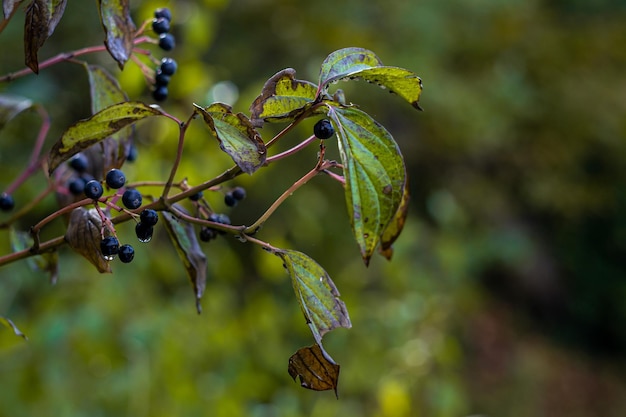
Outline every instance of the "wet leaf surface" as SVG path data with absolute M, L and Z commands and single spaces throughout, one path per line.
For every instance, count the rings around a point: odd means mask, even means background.
M 290 357 L 288 368 L 289 375 L 295 380 L 298 378 L 301 386 L 305 388 L 317 391 L 334 390 L 337 397 L 338 395 L 337 391 L 340 366 L 317 344 L 312 346 L 301 348 Z
M 249 119 L 241 113 L 234 114 L 231 107 L 222 103 L 215 103 L 205 108 L 194 104 L 197 113 L 201 115 L 212 134 L 216 137 L 219 142 L 221 149 L 229 155 L 242 171 L 251 174 L 257 170 L 265 162 L 267 153 L 265 145 Z
M 335 285 L 325 270 L 311 258 L 301 252 L 290 250 L 281 250 L 275 253 L 282 259 L 292 281 L 293 287 L 307 322 L 317 343 L 321 344 L 322 337 L 328 332 L 338 327 L 350 328 L 351 324 L 346 306 L 343 301 L 339 299 L 340 295 Z
M 364 112 L 352 107 L 330 107 L 329 114 L 335 125 L 346 183 L 345 190 L 346 200 L 354 236 L 360 248 L 364 262 L 368 264 L 381 236 L 396 213 L 402 199 L 406 174 L 403 158 L 397 145 L 390 133 L 381 125 Z
M 79 121 L 67 129 L 62 136 L 53 146 L 50 152 L 48 161 L 50 174 L 57 167 L 76 153 L 80 152 L 144 118 L 162 115 L 161 111 L 156 107 L 152 107 L 140 102 L 122 102 L 105 108 L 89 118 Z
M 65 236 L 65 239 L 70 247 L 85 258 L 97 268 L 100 273 L 108 273 L 112 272 L 109 262 L 104 259 L 100 250 L 102 221 L 98 213 L 95 209 L 86 209 L 81 207 L 72 211 Z
M 136 29 L 136 27 L 130 15 L 130 11 L 129 0 L 98 0 L 98 4 L 101 22 L 106 34 L 105 41 L 106 47 L 110 54 L 118 63 L 120 69 L 123 69 L 124 65 L 131 55 L 133 48 L 133 40 Z
M 262 126 L 264 121 L 292 121 L 296 117 L 303 112 L 308 103 L 312 103 L 316 96 L 317 86 L 309 81 L 300 80 L 296 79 L 296 71 L 291 68 L 287 68 L 278 72 L 267 81 L 264 86 L 261 93 L 254 101 L 250 107 L 251 118 L 252 122 L 255 126 Z
M 188 276 L 192 284 L 196 301 L 196 308 L 199 315 L 202 310 L 200 302 L 206 286 L 207 266 L 207 259 L 198 242 L 196 231 L 192 224 L 177 218 L 176 216 L 169 212 L 164 211 L 162 214 L 170 239 L 183 263 Z M 185 209 L 180 206 L 175 204 L 176 209 L 184 213 L 187 213 Z

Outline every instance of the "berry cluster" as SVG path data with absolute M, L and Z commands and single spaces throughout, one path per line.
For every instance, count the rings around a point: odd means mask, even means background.
M 224 234 L 225 232 L 217 230 L 207 226 L 203 226 L 200 230 L 199 235 L 200 241 L 207 242 L 216 238 L 220 234 Z M 227 225 L 231 224 L 230 218 L 225 214 L 211 213 L 208 218 L 208 220 L 214 222 Z
M 160 66 L 156 69 L 155 76 L 155 87 L 152 94 L 153 98 L 157 101 L 162 101 L 166 99 L 168 95 L 168 86 L 172 75 L 174 75 L 177 69 L 177 65 L 176 61 L 171 58 L 162 58 Z
M 224 200 L 225 204 L 229 207 L 235 207 L 239 201 L 243 200 L 246 196 L 246 190 L 242 187 L 235 187 L 224 195 Z
M 132 245 L 128 244 L 120 245 L 116 236 L 107 236 L 102 239 L 100 243 L 101 252 L 104 258 L 109 261 L 113 260 L 117 256 L 119 256 L 120 261 L 124 263 L 130 263 L 134 258 L 134 249 Z M 148 242 L 151 240 L 153 232 L 153 227 L 158 221 L 158 214 L 155 210 L 149 209 L 144 209 L 140 214 L 140 220 L 135 227 L 136 235 L 140 242 Z
M 165 51 L 169 51 L 173 49 L 175 45 L 175 39 L 173 35 L 169 33 L 172 16 L 170 10 L 167 8 L 160 8 L 155 10 L 154 14 L 154 18 L 152 22 L 152 28 L 155 33 L 159 35 L 159 47 Z

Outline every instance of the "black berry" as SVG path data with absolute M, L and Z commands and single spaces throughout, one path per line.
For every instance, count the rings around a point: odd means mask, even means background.
M 134 189 L 127 189 L 122 196 L 122 202 L 126 208 L 133 210 L 139 208 L 142 203 L 142 195 L 138 190 Z
M 109 236 L 102 239 L 100 243 L 101 252 L 104 257 L 110 260 L 116 255 L 118 254 L 119 250 L 119 242 L 117 238 L 113 236 Z
M 78 196 L 83 194 L 85 189 L 85 181 L 81 178 L 74 178 L 68 185 L 68 190 L 69 190 L 71 194 Z
M 155 18 L 152 23 L 152 28 L 155 33 L 160 34 L 166 33 L 170 31 L 170 20 L 169 20 L 165 18 L 161 17 L 159 18 Z
M 170 81 L 171 76 L 169 75 L 164 74 L 161 69 L 157 69 L 156 73 L 155 74 L 155 86 L 158 87 L 164 86 L 168 86 Z
M 205 226 L 200 229 L 199 237 L 201 241 L 206 242 L 208 242 L 216 238 L 218 234 L 216 230 Z
M 222 214 L 212 213 L 211 214 L 207 220 L 222 224 L 229 225 L 231 224 L 231 220 L 226 214 Z M 217 233 L 221 234 L 225 234 L 225 232 L 223 231 L 217 231 Z
M 100 198 L 102 196 L 103 192 L 103 188 L 100 182 L 96 180 L 89 180 L 85 185 L 84 192 L 87 198 L 96 199 Z
M 320 139 L 327 139 L 331 137 L 334 133 L 334 129 L 331 123 L 328 119 L 322 119 L 317 122 L 314 126 L 313 130 L 316 137 Z
M 153 226 L 148 225 L 141 222 L 140 222 L 136 224 L 135 228 L 135 232 L 137 237 L 140 242 L 146 243 L 150 241 L 153 235 Z
M 134 249 L 131 245 L 127 244 L 125 244 L 121 246 L 120 245 L 118 255 L 121 262 L 126 263 L 130 263 L 134 258 Z
M 156 87 L 152 94 L 153 98 L 157 101 L 162 101 L 166 99 L 168 95 L 168 90 L 166 86 L 160 86 Z
M 244 200 L 246 196 L 246 192 L 244 188 L 242 187 L 235 187 L 235 188 L 231 190 L 231 193 L 234 198 L 238 201 Z
M 155 210 L 149 209 L 144 209 L 140 214 L 140 222 L 149 226 L 153 226 L 157 224 L 158 220 L 159 219 L 158 214 Z
M 106 175 L 105 179 L 107 186 L 113 189 L 118 189 L 123 187 L 126 181 L 126 177 L 122 171 L 118 169 L 111 169 Z
M 81 173 L 85 171 L 87 171 L 86 170 L 88 166 L 88 160 L 86 156 L 82 153 L 79 153 L 75 155 L 69 160 L 69 166 L 77 172 Z
M 131 162 L 137 161 L 136 160 L 138 156 L 138 151 L 137 147 L 133 144 L 131 144 L 128 150 L 127 156 L 126 157 L 126 161 Z
M 235 207 L 238 201 L 230 192 L 224 195 L 224 200 L 225 204 L 229 207 Z
M 171 58 L 165 57 L 166 58 L 162 58 L 161 62 L 160 67 L 161 72 L 165 75 L 170 75 L 168 76 L 174 75 L 177 69 L 177 64 L 175 60 Z
M 163 18 L 169 21 L 171 21 L 172 17 L 171 12 L 168 8 L 159 8 L 155 10 L 154 14 L 155 18 Z
M 159 47 L 164 50 L 168 51 L 172 50 L 175 46 L 175 39 L 173 35 L 168 33 L 163 33 L 159 35 Z
M 12 196 L 6 193 L 2 193 L 0 196 L 0 210 L 5 211 L 9 211 L 13 209 L 15 205 L 15 204 L 14 200 Z
M 201 191 L 197 193 L 190 196 L 189 197 L 190 200 L 192 201 L 196 201 L 200 200 L 203 196 L 203 192 Z

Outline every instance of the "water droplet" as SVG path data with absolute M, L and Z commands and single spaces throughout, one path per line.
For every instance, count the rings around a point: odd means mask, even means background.
M 115 259 L 115 255 L 103 255 L 103 258 L 107 261 L 111 261 Z
M 142 243 L 147 243 L 151 241 L 152 237 L 153 236 L 149 236 L 142 239 L 140 238 L 137 239 Z

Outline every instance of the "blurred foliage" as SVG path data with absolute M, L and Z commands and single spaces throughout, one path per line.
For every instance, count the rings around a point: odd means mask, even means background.
M 626 162 L 626 50 L 625 1 L 389 1 L 183 0 L 133 2 L 135 22 L 150 18 L 155 7 L 171 6 L 178 48 L 171 54 L 180 64 L 165 109 L 176 115 L 190 114 L 192 101 L 204 106 L 217 99 L 234 102 L 235 109 L 245 112 L 267 78 L 284 67 L 295 67 L 300 78 L 316 80 L 320 61 L 331 51 L 348 45 L 373 49 L 385 63 L 407 68 L 421 75 L 425 87 L 420 114 L 376 87 L 362 83 L 341 84 L 349 101 L 357 102 L 396 137 L 410 169 L 411 213 L 391 263 L 376 258 L 366 270 L 352 241 L 341 190 L 329 178 L 319 177 L 291 197 L 260 234 L 276 246 L 304 251 L 328 270 L 351 314 L 353 329 L 334 331 L 324 341 L 342 367 L 339 396 L 302 390 L 288 377 L 286 358 L 311 339 L 278 258 L 225 238 L 208 244 L 209 280 L 199 317 L 184 272 L 162 228 L 149 245 L 137 245 L 134 263 L 114 266 L 114 275 L 100 275 L 83 260 L 63 250 L 58 285 L 51 287 L 23 261 L 0 269 L 0 315 L 11 319 L 29 338 L 28 343 L 3 327 L 0 331 L 0 416 L 172 416 L 455 416 L 475 414 L 517 416 L 618 416 L 626 406 L 626 382 L 623 375 L 626 346 Z M 46 106 L 52 118 L 50 145 L 70 123 L 89 114 L 86 77 L 81 66 L 65 63 L 0 87 L 1 92 L 26 96 Z M 314 151 L 235 181 L 248 189 L 248 199 L 230 213 L 234 222 L 250 223 L 316 160 Z M 139 160 L 126 168 L 128 179 L 161 179 L 168 173 L 177 133 L 168 123 L 147 121 L 139 127 Z M 94 3 L 71 1 L 61 22 L 39 54 L 40 58 L 102 42 Z M 39 121 L 31 114 L 21 115 L 0 133 L 1 189 L 24 167 Z M 194 184 L 231 166 L 199 123 L 191 128 L 180 172 Z M 21 11 L 0 36 L 0 74 L 23 68 Z M 88 58 L 118 74 L 130 98 L 149 100 L 149 92 L 139 71 L 129 63 L 121 74 L 110 57 L 102 53 Z M 18 204 L 36 195 L 46 182 L 40 178 L 28 181 L 15 195 Z M 25 229 L 56 207 L 52 199 L 20 225 Z M 304 122 L 294 135 L 308 135 L 312 125 Z M 63 231 L 61 224 L 43 232 L 55 237 Z M 8 237 L 2 232 L 0 250 L 8 252 Z M 131 225 L 119 233 L 132 237 Z

